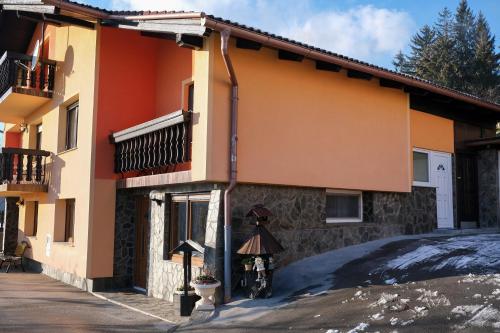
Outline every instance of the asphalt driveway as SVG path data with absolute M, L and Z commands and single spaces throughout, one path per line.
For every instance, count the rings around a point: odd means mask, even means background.
M 426 238 L 389 243 L 378 250 L 346 264 L 332 274 L 329 279 L 331 285 L 329 289 L 315 294 L 298 292 L 287 299 L 293 302 L 273 308 L 250 320 L 242 320 L 234 309 L 230 309 L 233 317 L 222 320 L 215 320 L 208 324 L 181 328 L 181 332 L 256 332 L 318 332 L 322 333 L 397 332 L 500 332 L 500 234 L 495 234 Z M 304 285 L 304 290 L 309 290 L 310 286 Z
M 174 326 L 168 323 L 130 310 L 97 298 L 90 294 L 49 278 L 41 274 L 13 272 L 7 274 L 1 271 L 0 276 L 0 332 L 41 332 L 45 333 L 52 332 L 166 332 Z

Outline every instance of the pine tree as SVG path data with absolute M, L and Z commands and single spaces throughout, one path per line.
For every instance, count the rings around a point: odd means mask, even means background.
M 418 76 L 436 83 L 481 97 L 493 101 L 500 102 L 500 53 L 496 53 L 495 38 L 491 33 L 487 20 L 481 12 L 476 17 L 468 5 L 467 0 L 461 0 L 454 16 L 446 7 L 441 11 L 434 26 L 424 26 L 412 37 L 410 44 L 410 54 L 406 55 L 400 51 L 396 56 L 393 63 L 396 69 L 401 72 Z
M 413 69 L 407 57 L 403 54 L 401 50 L 396 54 L 396 55 L 392 63 L 393 63 L 394 66 L 396 71 L 408 74 L 412 74 L 413 76 Z
M 444 86 L 455 87 L 457 80 L 457 64 L 455 60 L 455 41 L 453 38 L 453 20 L 452 15 L 448 8 L 444 8 L 439 14 L 439 17 L 435 28 L 437 37 L 434 43 L 430 47 L 430 61 L 425 63 L 426 67 L 426 75 L 425 79 L 431 80 Z
M 466 0 L 462 0 L 457 8 L 454 21 L 452 24 L 452 31 L 454 42 L 454 60 L 457 70 L 456 75 L 457 75 L 454 88 L 464 91 L 468 91 L 471 87 L 474 69 L 474 42 L 476 30 L 475 27 L 475 18 Z
M 412 73 L 420 77 L 428 79 L 431 75 L 429 65 L 432 60 L 432 46 L 435 41 L 436 37 L 436 33 L 434 29 L 427 25 L 425 25 L 416 35 L 412 37 L 411 44 L 411 53 L 409 57 L 408 65 Z
M 490 28 L 483 14 L 480 12 L 477 19 L 475 28 L 474 49 L 474 68 L 471 93 L 480 97 L 488 99 L 496 99 L 500 103 L 500 91 L 499 87 L 500 83 L 500 54 L 495 54 L 495 37 L 491 35 Z

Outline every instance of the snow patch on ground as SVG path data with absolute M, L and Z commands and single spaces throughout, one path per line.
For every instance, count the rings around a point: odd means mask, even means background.
M 500 240 L 497 235 L 485 235 L 487 234 L 462 237 L 452 237 L 433 244 L 423 245 L 412 251 L 389 261 L 380 271 L 384 271 L 388 269 L 399 270 L 406 270 L 420 265 L 426 262 L 430 264 L 429 271 L 431 272 L 443 269 L 469 269 L 478 268 L 484 270 L 492 270 L 500 268 L 500 251 L 497 250 L 500 248 Z
M 420 293 L 422 294 L 416 299 L 419 301 L 424 303 L 430 308 L 440 306 L 450 306 L 450 302 L 447 297 L 443 295 L 438 293 L 438 291 L 434 291 L 428 290 L 421 288 L 415 290 Z
M 396 294 L 382 293 L 382 294 L 378 300 L 370 305 L 370 307 L 374 307 L 382 305 L 385 305 L 392 302 L 396 301 L 399 296 L 400 295 Z
M 384 319 L 384 315 L 381 314 L 381 313 L 377 313 L 375 314 L 370 316 L 370 319 L 374 321 L 379 321 L 383 319 Z
M 475 314 L 472 318 L 465 323 L 464 327 L 487 327 L 500 328 L 500 311 L 490 305 L 488 305 Z
M 346 333 L 356 333 L 365 331 L 369 326 L 369 324 L 365 323 L 361 323 L 356 326 L 356 327 L 351 330 L 350 330 Z
M 452 309 L 451 312 L 451 313 L 464 316 L 476 314 L 474 313 L 478 312 L 482 307 L 483 309 L 483 305 L 460 305 L 462 306 L 457 306 Z

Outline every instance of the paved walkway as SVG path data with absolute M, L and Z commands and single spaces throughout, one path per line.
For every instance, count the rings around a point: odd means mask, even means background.
M 21 273 L 16 271 L 7 274 L 0 271 L 0 332 L 111 332 L 167 332 L 173 329 L 175 325 L 137 312 L 104 300 L 40 274 L 30 273 Z
M 151 297 L 131 291 L 122 291 L 99 292 L 94 294 L 98 297 L 101 297 L 115 304 L 123 306 L 136 311 L 141 312 L 158 319 L 177 324 L 181 324 L 188 321 L 189 317 L 180 317 L 177 313 L 176 309 L 173 303 L 163 300 Z

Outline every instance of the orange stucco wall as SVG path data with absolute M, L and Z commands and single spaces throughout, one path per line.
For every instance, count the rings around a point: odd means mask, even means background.
M 380 87 L 376 79 L 369 81 L 348 78 L 345 72 L 335 73 L 316 70 L 313 61 L 294 62 L 279 60 L 276 50 L 264 48 L 257 52 L 235 48 L 231 40 L 230 52 L 240 86 L 238 127 L 239 131 L 238 150 L 238 178 L 240 182 L 278 184 L 334 188 L 410 192 L 410 133 L 408 97 L 403 91 Z M 208 129 L 209 165 L 207 169 L 207 177 L 212 180 L 227 180 L 230 87 L 219 49 L 219 40 L 217 35 L 214 39 L 213 92 L 212 119 Z
M 139 32 L 109 28 L 103 27 L 100 34 L 99 67 L 99 86 L 96 140 L 96 154 L 95 177 L 108 179 L 117 177 L 113 172 L 114 156 L 114 147 L 109 141 L 109 134 L 153 119 L 178 110 L 182 108 L 182 81 L 191 77 L 191 71 L 192 63 L 190 50 L 180 48 L 172 41 L 141 36 Z
M 5 136 L 4 147 L 14 148 L 18 148 L 21 147 L 22 143 L 21 142 L 21 133 L 17 132 L 5 132 Z
M 89 263 L 88 274 L 91 278 L 112 276 L 113 260 L 116 182 L 118 175 L 114 174 L 114 147 L 109 140 L 109 134 L 139 124 L 181 109 L 183 105 L 183 83 L 192 77 L 192 50 L 179 48 L 174 41 L 141 36 L 140 32 L 102 27 L 99 31 L 98 54 L 98 76 L 97 107 L 95 127 L 94 170 L 92 186 L 92 221 L 89 232 Z
M 412 147 L 452 153 L 454 152 L 454 125 L 452 120 L 436 116 L 419 111 L 411 110 L 410 114 L 411 126 L 411 141 Z

